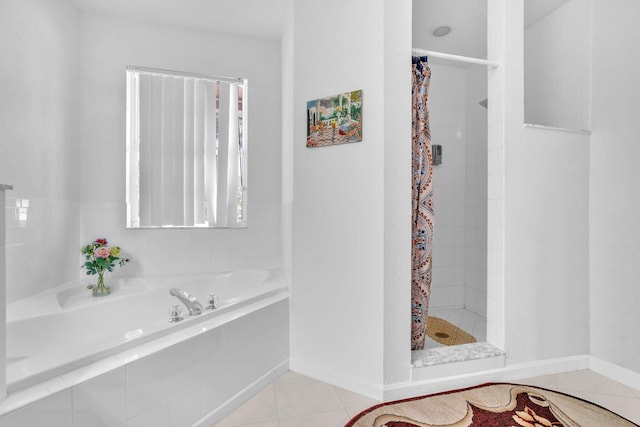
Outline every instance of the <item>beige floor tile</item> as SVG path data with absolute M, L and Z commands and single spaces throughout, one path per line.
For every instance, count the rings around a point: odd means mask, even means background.
M 564 390 L 579 391 L 596 391 L 600 393 L 621 396 L 636 396 L 636 391 L 633 389 L 589 370 L 582 370 L 580 371 L 570 372 L 557 375 L 558 386 Z
M 278 414 L 276 400 L 273 385 L 269 385 L 244 404 L 215 425 L 214 427 L 234 427 L 239 426 L 252 425 L 256 423 L 271 422 L 275 421 L 275 426 L 278 427 Z M 265 424 L 267 427 L 269 424 Z
M 336 410 L 344 410 L 344 407 L 339 397 L 335 387 L 303 376 L 290 376 L 286 378 L 280 378 L 274 382 L 273 386 L 277 397 L 277 402 L 278 412 L 281 419 L 318 413 Z
M 636 423 L 640 423 L 640 398 L 638 398 L 638 390 L 626 386 L 589 370 L 571 372 L 528 378 L 516 382 L 547 388 L 569 394 L 597 404 L 606 408 Z
M 552 390 L 558 390 L 558 387 L 556 375 L 546 375 L 542 376 L 535 377 L 522 379 L 514 381 L 516 383 L 534 386 Z
M 248 424 L 236 427 L 280 427 L 280 422 L 277 420 L 273 421 L 269 421 L 252 424 Z
M 381 403 L 379 401 L 366 397 L 338 387 L 335 387 L 337 393 L 344 406 L 359 406 L 363 405 L 372 406 L 376 404 Z
M 292 372 L 287 372 L 214 427 L 340 427 L 362 411 L 380 402 Z M 640 423 L 640 390 L 633 389 L 590 371 L 586 370 L 567 373 L 526 378 L 512 382 L 533 385 L 574 395 L 607 408 L 636 423 Z
M 351 418 L 352 418 L 359 414 L 373 405 L 358 405 L 354 406 L 348 406 L 345 408 L 350 417 Z
M 297 417 L 285 418 L 281 418 L 280 427 L 340 427 L 347 423 L 351 418 L 343 408 L 342 410 L 338 410 L 311 414 Z
M 614 412 L 621 416 L 626 418 L 635 423 L 640 425 L 640 398 L 619 396 L 588 391 L 580 391 L 573 394 L 573 395 L 594 403 L 606 408 L 609 410 Z

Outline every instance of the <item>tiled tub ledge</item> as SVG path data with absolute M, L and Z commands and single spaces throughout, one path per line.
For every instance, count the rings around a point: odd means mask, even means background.
M 485 342 L 481 342 L 454 346 L 440 347 L 424 350 L 412 351 L 412 367 L 417 368 L 426 367 L 473 360 L 504 356 L 503 352 L 490 344 Z

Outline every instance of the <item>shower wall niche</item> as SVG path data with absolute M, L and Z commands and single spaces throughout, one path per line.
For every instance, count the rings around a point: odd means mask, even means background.
M 433 253 L 433 269 L 430 311 L 436 314 L 441 310 L 466 309 L 486 318 L 487 283 L 487 68 L 479 65 L 450 65 L 444 61 L 435 59 L 429 62 L 432 73 L 429 92 L 429 103 L 432 144 L 441 144 L 443 152 L 442 164 L 433 167 L 435 226 Z M 474 330 L 465 329 L 480 341 L 486 340 L 486 325 L 471 326 Z

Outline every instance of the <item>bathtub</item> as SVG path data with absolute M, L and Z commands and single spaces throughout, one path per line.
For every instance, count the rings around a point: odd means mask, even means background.
M 224 273 L 120 279 L 110 281 L 112 295 L 96 298 L 81 284 L 60 287 L 8 305 L 6 338 L 7 344 L 7 390 L 10 394 L 54 380 L 74 377 L 68 373 L 83 368 L 84 373 L 78 377 L 86 381 L 91 366 L 106 360 L 116 369 L 126 369 L 128 363 L 146 358 L 152 359 L 157 351 L 167 353 L 167 358 L 181 359 L 194 351 L 193 342 L 198 339 L 198 348 L 210 346 L 211 351 L 203 356 L 202 372 L 219 363 L 213 358 L 218 357 L 228 365 L 235 360 L 246 360 L 246 355 L 225 353 L 222 336 L 228 341 L 226 348 L 243 353 L 235 341 L 251 342 L 268 347 L 259 351 L 272 355 L 267 363 L 254 372 L 260 377 L 288 361 L 288 289 L 279 272 L 260 270 L 244 270 Z M 188 292 L 207 307 L 209 292 L 215 292 L 219 298 L 216 309 L 204 309 L 202 315 L 190 316 L 186 307 L 168 292 L 170 288 L 178 288 Z M 247 366 L 223 366 L 225 370 L 239 369 L 238 376 L 243 378 L 242 384 L 217 384 L 217 388 L 228 390 L 227 395 L 219 395 L 217 402 L 202 405 L 202 415 L 215 410 L 215 405 L 225 401 L 256 379 L 246 376 Z M 181 322 L 169 323 L 169 306 L 179 304 L 183 310 Z M 169 390 L 167 398 L 180 390 Z M 135 415 L 126 413 L 124 422 Z M 181 382 L 171 380 L 172 386 Z M 200 380 L 195 374 L 191 380 Z

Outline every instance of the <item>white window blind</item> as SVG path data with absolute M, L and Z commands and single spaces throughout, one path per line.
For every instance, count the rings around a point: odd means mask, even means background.
M 128 211 L 129 225 L 133 227 L 233 227 L 246 225 L 246 113 L 247 89 L 245 80 L 197 76 L 171 72 L 130 67 L 127 71 L 128 139 Z

